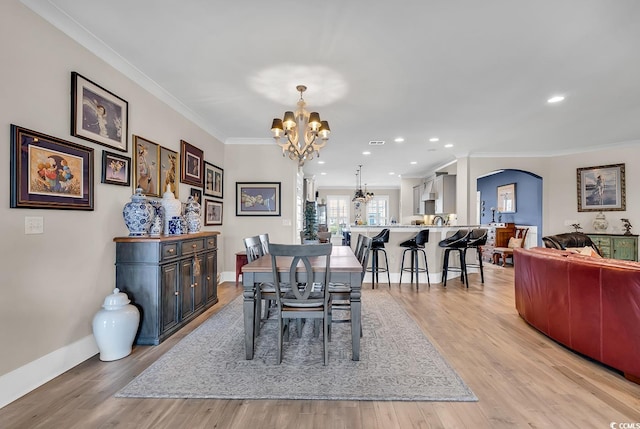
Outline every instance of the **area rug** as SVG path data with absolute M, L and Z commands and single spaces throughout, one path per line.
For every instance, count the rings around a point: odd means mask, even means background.
M 277 399 L 364 400 L 389 401 L 477 401 L 476 397 L 437 351 L 417 325 L 406 312 L 388 293 L 381 291 L 362 291 L 363 336 L 361 340 L 360 361 L 351 361 L 351 336 L 349 323 L 333 323 L 329 350 L 329 364 L 323 367 L 322 356 L 322 335 L 314 337 L 311 323 L 305 324 L 299 337 L 293 326 L 289 341 L 284 344 L 282 364 L 277 365 L 277 320 L 266 320 L 257 341 L 253 360 L 245 360 L 242 296 L 238 297 L 183 339 L 119 392 L 116 397 L 157 398 Z M 336 311 L 335 319 L 342 316 Z

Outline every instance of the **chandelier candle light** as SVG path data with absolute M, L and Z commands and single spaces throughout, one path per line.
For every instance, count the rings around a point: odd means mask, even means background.
M 315 154 L 319 155 L 319 150 L 326 145 L 330 131 L 329 125 L 327 121 L 321 121 L 319 113 L 315 112 L 308 113 L 305 109 L 306 104 L 302 96 L 308 87 L 299 84 L 296 88 L 300 93 L 300 99 L 297 104 L 298 107 L 295 113 L 291 111 L 286 111 L 283 118 L 284 119 L 274 118 L 271 129 L 276 143 L 283 149 L 283 157 L 287 152 L 290 159 L 298 161 L 299 166 L 303 166 L 305 161 L 313 159 Z M 284 142 L 279 141 L 284 135 L 288 139 Z

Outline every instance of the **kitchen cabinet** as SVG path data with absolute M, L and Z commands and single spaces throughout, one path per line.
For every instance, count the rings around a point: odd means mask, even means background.
M 605 258 L 609 258 L 632 261 L 638 261 L 638 235 L 632 235 L 599 234 L 587 234 L 598 248 L 601 254 Z
M 435 204 L 435 214 L 449 214 L 456 213 L 456 175 L 437 175 L 433 183 L 433 191 L 436 195 Z
M 425 215 L 424 208 L 424 204 L 422 200 L 421 200 L 424 188 L 422 184 L 413 187 L 413 206 L 412 215 Z
M 116 247 L 116 287 L 125 292 L 141 312 L 140 328 L 136 340 L 136 344 L 158 344 L 217 302 L 217 232 L 200 232 L 200 233 L 158 237 L 115 237 Z

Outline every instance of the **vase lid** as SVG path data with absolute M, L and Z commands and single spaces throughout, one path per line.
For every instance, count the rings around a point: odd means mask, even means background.
M 146 199 L 146 197 L 143 193 L 143 189 L 139 187 L 137 188 L 136 188 L 134 193 L 131 198 L 132 201 L 140 201 Z
M 126 305 L 130 303 L 127 294 L 122 292 L 117 288 L 115 288 L 112 293 L 105 298 L 103 308 L 108 309 L 106 310 L 112 309 L 116 309 Z

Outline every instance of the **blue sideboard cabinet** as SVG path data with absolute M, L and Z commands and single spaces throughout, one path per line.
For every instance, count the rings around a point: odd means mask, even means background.
M 132 303 L 137 306 L 141 313 L 141 320 L 139 330 L 136 336 L 136 344 L 157 345 L 196 317 L 218 301 L 217 294 L 217 232 L 198 232 L 200 233 L 155 237 L 115 237 L 116 247 L 116 287 L 127 294 Z

